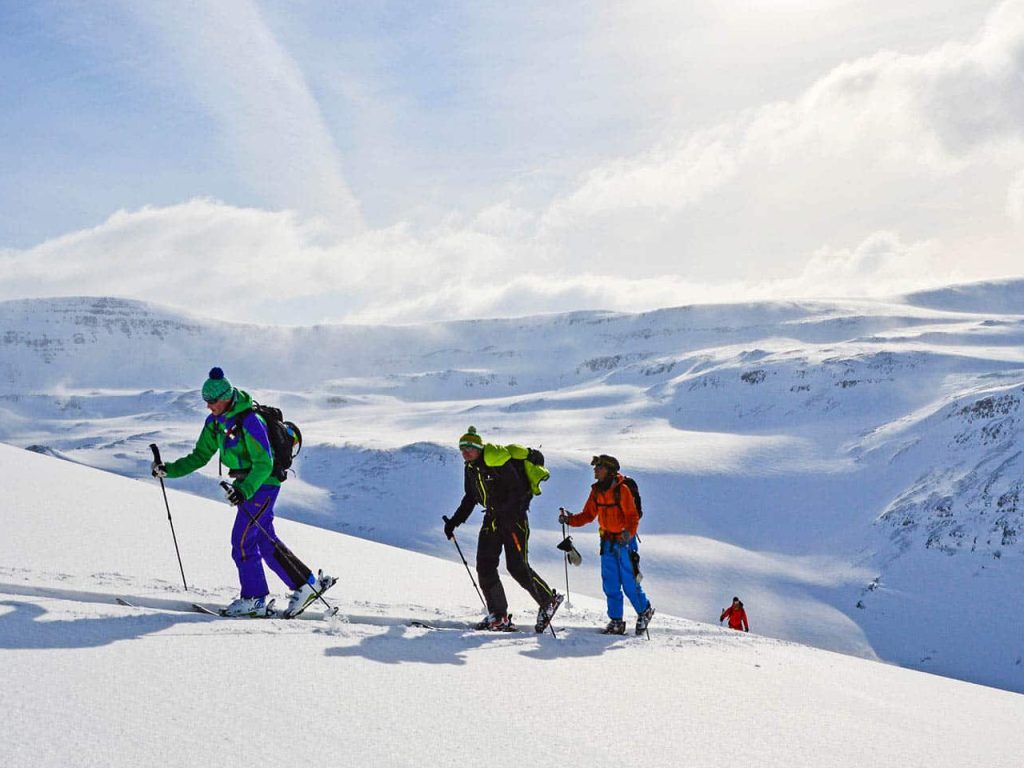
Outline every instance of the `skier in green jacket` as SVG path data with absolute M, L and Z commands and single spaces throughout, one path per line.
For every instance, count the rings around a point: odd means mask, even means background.
M 266 563 L 292 591 L 284 616 L 294 615 L 335 583 L 336 579 L 321 572 L 317 576 L 284 545 L 273 530 L 274 507 L 282 481 L 273 475 L 274 457 L 265 421 L 253 411 L 253 401 L 249 394 L 233 387 L 219 367 L 212 368 L 201 392 L 210 411 L 193 451 L 185 457 L 164 464 L 153 461 L 152 474 L 156 477 L 179 478 L 204 467 L 217 452 L 233 481 L 226 500 L 238 508 L 231 536 L 233 558 L 238 569 L 241 595 L 222 612 L 227 616 L 266 616 L 271 609 L 267 601 L 269 590 L 262 563 Z

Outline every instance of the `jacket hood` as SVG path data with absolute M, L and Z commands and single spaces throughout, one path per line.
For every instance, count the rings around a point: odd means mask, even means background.
M 591 487 L 596 490 L 601 492 L 606 491 L 614 487 L 623 483 L 624 479 L 623 475 L 619 473 L 614 475 L 615 476 L 610 475 L 603 481 L 595 481 Z
M 237 388 L 234 402 L 230 408 L 223 414 L 223 418 L 231 418 L 248 409 L 252 408 L 253 400 L 251 396 L 246 392 Z

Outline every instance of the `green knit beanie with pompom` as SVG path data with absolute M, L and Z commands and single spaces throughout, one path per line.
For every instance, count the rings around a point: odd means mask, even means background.
M 483 441 L 474 426 L 470 426 L 465 434 L 459 439 L 459 448 L 474 448 L 482 450 L 483 446 Z
M 207 380 L 203 383 L 202 392 L 203 400 L 209 403 L 221 400 L 229 400 L 233 395 L 234 388 L 228 379 L 227 380 L 222 369 L 218 367 L 214 367 L 209 372 Z

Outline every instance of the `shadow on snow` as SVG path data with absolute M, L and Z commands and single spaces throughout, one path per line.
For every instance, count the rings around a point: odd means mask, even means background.
M 201 615 L 165 613 L 142 615 L 138 614 L 115 617 L 106 617 L 48 620 L 42 620 L 47 613 L 45 609 L 33 603 L 2 599 L 0 606 L 13 609 L 0 613 L 0 649 L 19 650 L 45 649 L 97 648 L 123 640 L 135 639 L 167 629 L 179 623 L 191 623 L 204 620 Z

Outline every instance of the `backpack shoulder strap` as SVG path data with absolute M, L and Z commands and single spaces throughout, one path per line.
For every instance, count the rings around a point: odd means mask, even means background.
M 614 488 L 614 496 L 616 504 L 621 507 L 621 486 L 625 485 L 630 491 L 634 499 L 634 503 L 635 505 L 638 494 L 635 488 L 637 488 L 635 481 L 631 477 L 623 476 L 621 483 L 615 483 Z
M 234 416 L 233 419 L 234 426 L 236 430 L 241 430 L 245 419 L 248 415 L 255 412 L 254 408 L 250 407 L 245 409 Z

